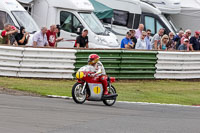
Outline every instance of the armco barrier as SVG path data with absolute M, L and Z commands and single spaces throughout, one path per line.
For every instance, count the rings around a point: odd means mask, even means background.
M 24 48 L 16 47 L 4 46 L 0 46 L 0 76 L 11 76 L 18 77 L 18 73 L 20 68 L 20 63 L 22 62 L 23 58 L 23 54 Z
M 158 62 L 156 65 L 157 68 L 155 76 L 156 79 L 195 79 L 200 78 L 200 52 L 158 52 L 157 58 L 158 56 Z
M 133 51 L 123 50 L 121 54 L 120 72 L 119 77 L 121 79 L 154 79 L 154 75 L 156 71 L 156 69 L 155 65 L 157 61 L 157 56 L 156 58 L 157 52 L 151 51 Z
M 76 69 L 74 70 L 77 70 L 82 66 L 87 64 L 87 60 L 89 55 L 92 54 L 98 54 L 101 58 L 101 62 L 103 63 L 107 73 L 109 76 L 113 76 L 117 78 L 118 79 L 154 79 L 154 75 L 156 70 L 155 66 L 157 58 L 156 56 L 157 52 L 141 51 L 137 51 L 119 50 L 78 50 L 76 54 L 76 63 L 75 65 Z
M 27 77 L 48 78 L 64 78 L 71 79 L 73 78 L 72 74 L 74 73 L 74 65 L 76 57 L 75 55 L 76 51 L 77 50 L 59 49 L 39 48 L 26 48 L 16 47 L 0 46 L 0 76 L 4 76 L 23 77 Z
M 19 74 L 19 77 L 31 77 L 50 78 L 66 78 L 71 79 L 73 78 L 72 74 L 74 73 L 74 65 L 76 57 L 75 55 L 76 51 L 77 50 L 59 49 L 54 49 L 36 48 L 25 48 L 25 50 L 23 53 L 24 57 L 23 58 L 23 62 L 22 60 Z
M 113 76 L 118 78 L 119 77 L 120 65 L 121 61 L 121 57 L 120 55 L 122 51 L 120 50 L 78 50 L 76 54 L 76 61 L 75 65 L 76 71 L 81 67 L 87 64 L 88 60 L 88 56 L 91 54 L 97 54 L 101 57 L 101 61 L 103 64 L 105 68 L 107 73 L 109 76 Z

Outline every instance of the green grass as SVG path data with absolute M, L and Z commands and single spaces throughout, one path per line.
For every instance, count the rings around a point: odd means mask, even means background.
M 118 100 L 121 101 L 147 102 L 160 103 L 176 104 L 189 105 L 199 105 L 200 103 L 200 86 L 199 82 L 182 81 L 166 80 L 150 80 L 152 81 L 146 80 L 143 81 L 139 80 L 134 80 L 132 81 L 117 81 L 117 82 L 113 84 L 117 90 L 117 91 L 119 95 Z M 18 78 L 14 78 L 0 77 L 0 86 L 5 88 L 14 89 L 18 90 L 31 92 L 39 94 L 44 96 L 49 95 L 71 96 L 71 89 L 73 85 L 76 81 L 66 80 L 60 80 L 32 79 Z

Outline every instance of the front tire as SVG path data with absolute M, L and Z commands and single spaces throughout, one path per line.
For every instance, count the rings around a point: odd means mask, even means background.
M 72 96 L 74 101 L 79 104 L 83 104 L 84 103 L 86 99 L 86 94 L 87 96 L 86 92 L 86 88 L 84 91 L 84 94 L 81 94 L 82 88 L 83 90 L 83 85 L 79 83 L 78 83 L 74 84 L 74 85 L 72 89 Z
M 115 104 L 116 100 L 116 98 L 112 99 L 114 100 L 103 100 L 103 103 L 108 106 L 111 106 Z M 110 94 L 116 94 L 116 88 L 115 90 L 114 86 L 111 85 Z

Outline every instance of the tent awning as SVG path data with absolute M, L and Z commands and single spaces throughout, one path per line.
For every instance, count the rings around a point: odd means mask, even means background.
M 89 1 L 93 4 L 95 11 L 94 12 L 99 19 L 112 18 L 113 16 L 113 9 L 103 4 L 98 2 L 95 0 L 91 0 Z

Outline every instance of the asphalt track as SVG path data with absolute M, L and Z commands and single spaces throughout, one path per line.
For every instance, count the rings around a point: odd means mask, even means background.
M 72 100 L 47 98 L 26 96 L 16 96 L 10 95 L 0 94 L 0 133 L 200 133 L 200 108 L 156 105 L 126 104 L 128 103 L 117 103 L 112 107 L 107 107 L 102 104 L 104 103 L 88 102 L 82 105 L 75 104 Z

